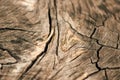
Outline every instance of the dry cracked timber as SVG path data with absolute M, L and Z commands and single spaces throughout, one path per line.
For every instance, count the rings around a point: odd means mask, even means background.
M 120 0 L 0 0 L 0 80 L 120 80 Z

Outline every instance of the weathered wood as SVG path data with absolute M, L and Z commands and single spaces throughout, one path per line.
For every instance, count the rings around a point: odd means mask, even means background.
M 0 0 L 0 80 L 120 80 L 120 23 L 120 0 Z

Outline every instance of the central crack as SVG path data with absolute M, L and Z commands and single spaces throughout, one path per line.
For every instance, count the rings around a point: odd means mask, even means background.
M 97 51 L 97 57 L 98 59 L 95 63 L 96 67 L 100 72 L 101 68 L 98 64 L 98 63 L 100 59 L 100 55 L 99 57 L 100 51 L 101 50 L 103 46 L 101 46 Z
M 19 78 L 18 80 L 22 80 L 25 76 L 25 75 L 33 66 L 38 60 L 40 57 L 41 59 L 39 60 L 42 60 L 44 56 L 45 56 L 48 49 L 48 47 L 53 37 L 54 29 L 52 29 L 52 21 L 51 16 L 50 7 L 48 10 L 48 14 L 49 24 L 50 28 L 48 38 L 45 42 L 45 46 L 43 51 L 39 53 L 41 54 L 37 55 L 35 59 L 33 60 L 32 61 L 30 64 L 22 74 Z M 44 44 L 44 43 L 43 42 L 43 44 Z

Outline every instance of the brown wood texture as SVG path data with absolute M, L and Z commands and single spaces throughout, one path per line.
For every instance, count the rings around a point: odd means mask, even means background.
M 0 80 L 120 80 L 120 0 L 0 0 Z

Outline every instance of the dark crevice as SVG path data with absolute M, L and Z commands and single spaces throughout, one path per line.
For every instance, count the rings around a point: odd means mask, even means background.
M 96 67 L 100 72 L 101 68 L 98 64 L 98 63 L 100 59 L 100 55 L 99 57 L 100 51 L 101 50 L 103 46 L 101 46 L 97 51 L 97 58 L 98 58 L 97 62 L 95 62 Z
M 97 61 L 95 62 L 94 63 L 90 57 L 90 60 L 92 64 L 96 64 L 95 65 L 98 70 L 99 71 L 103 69 L 99 66 L 99 64 L 98 63 L 100 59 L 99 53 L 100 55 L 100 50 L 101 50 L 103 46 L 101 46 L 97 51 Z
M 96 67 L 99 71 L 102 70 L 100 66 L 99 68 L 98 62 L 95 62 L 95 65 Z
M 49 33 L 48 37 L 50 34 L 52 26 L 52 22 L 51 13 L 50 7 L 48 7 L 48 13 L 49 25 Z
M 98 62 L 100 58 L 99 53 L 100 55 L 100 50 L 101 50 L 103 46 L 102 46 L 97 50 L 97 54 L 98 60 Z
M 105 70 L 104 69 L 105 73 L 106 80 L 109 80 L 108 77 L 106 69 Z
M 57 5 L 57 0 L 54 0 L 55 13 L 57 24 L 57 33 L 58 31 L 57 36 L 57 40 L 56 53 L 57 57 L 59 54 L 58 55 L 59 51 L 58 53 L 59 46 L 59 42 L 60 32 L 59 27 L 58 18 Z
M 93 62 L 91 58 L 91 63 L 94 64 L 95 64 L 95 65 L 98 70 L 99 71 L 94 72 L 90 74 L 86 77 L 82 80 L 84 80 L 93 75 L 97 73 L 102 70 L 106 70 L 105 71 L 106 80 L 108 80 L 108 78 L 107 74 L 106 69 L 120 69 L 120 67 L 108 68 L 109 67 L 105 68 L 101 68 L 98 63 L 100 59 L 99 53 L 100 55 L 100 51 L 104 45 L 104 47 L 106 47 L 117 49 L 118 49 L 119 44 L 118 42 L 116 48 L 115 47 L 107 46 L 103 44 L 100 44 L 98 39 L 95 39 L 96 40 L 97 44 L 101 46 L 97 51 L 97 58 L 98 58 L 97 62 Z M 27 72 L 30 70 L 40 57 L 42 57 L 40 61 L 42 60 L 47 52 L 48 48 L 53 36 L 52 36 L 48 42 L 47 42 L 45 47 L 43 51 L 34 59 L 24 72 L 20 77 L 19 80 L 22 80 Z M 57 34 L 57 43 L 56 50 L 56 54 L 58 57 L 59 43 L 59 39 L 60 33 L 58 21 L 57 5 L 57 3 L 56 1 L 58 0 L 54 0 L 54 4 L 56 12 L 57 29 L 58 33 Z M 95 34 L 96 30 L 96 29 L 95 27 L 91 35 L 89 36 L 91 37 L 89 37 L 85 35 L 80 33 L 75 29 L 73 27 L 70 23 L 70 22 L 63 20 L 69 24 L 72 30 L 83 37 L 87 37 L 91 39 L 94 39 L 93 36 Z M 49 33 L 48 37 L 50 35 L 52 27 L 52 24 L 51 11 L 49 6 L 48 12 L 49 26 L 50 26 L 49 29 Z M 6 51 L 7 51 L 13 58 L 18 59 L 20 58 L 12 54 L 12 52 L 10 50 L 3 48 L 0 47 L 1 50 Z M 0 28 L 1 32 L 3 29 L 4 31 L 11 30 L 26 31 L 26 30 L 21 29 L 7 28 Z M 102 5 L 98 7 L 103 10 L 107 13 L 110 11 L 104 6 L 106 5 Z M 62 68 L 58 70 L 55 75 L 52 76 L 51 80 L 55 77 L 56 77 L 56 75 L 64 68 Z M 105 21 L 103 21 L 102 25 L 97 26 L 97 27 L 102 26 L 106 25 L 105 24 L 105 22 L 107 18 L 105 18 Z M 15 64 L 13 63 L 8 63 L 4 64 L 0 64 L 2 65 L 6 65 Z M 72 61 L 77 59 L 80 55 L 71 60 Z M 35 76 L 41 71 L 38 71 L 37 74 L 36 73 L 32 79 L 36 77 Z M 118 0 L 114 0 L 118 3 L 120 3 L 120 1 Z M 75 72 L 70 75 L 73 75 L 75 73 L 77 72 Z M 73 3 L 71 2 L 73 7 L 74 7 Z M 118 37 L 118 41 L 119 43 L 119 35 Z M 14 43 L 16 42 L 14 41 L 13 41 Z M 78 66 L 81 64 L 77 65 Z M 75 13 L 75 10 L 74 11 Z
M 96 29 L 95 27 L 91 35 L 90 36 L 91 40 L 96 31 Z

